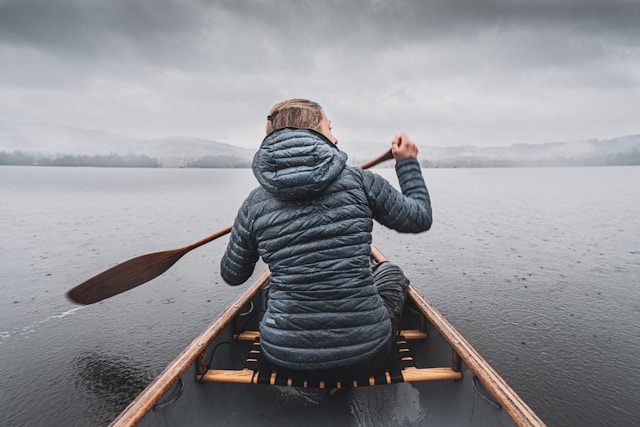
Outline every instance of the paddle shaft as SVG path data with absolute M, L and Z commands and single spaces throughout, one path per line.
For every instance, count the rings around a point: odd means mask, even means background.
M 363 169 L 367 169 L 385 161 L 389 160 L 393 158 L 393 154 L 391 149 L 390 149 L 384 153 L 376 158 L 364 163 L 360 167 Z
M 165 272 L 183 256 L 190 251 L 229 233 L 233 226 L 229 226 L 190 244 L 173 249 L 142 255 L 121 263 L 93 277 L 71 289 L 66 295 L 73 301 L 80 304 L 92 304 L 122 293 L 141 285 L 157 277 Z M 361 168 L 366 169 L 374 166 L 384 161 L 392 159 L 393 155 L 391 149 L 376 158 L 361 165 Z

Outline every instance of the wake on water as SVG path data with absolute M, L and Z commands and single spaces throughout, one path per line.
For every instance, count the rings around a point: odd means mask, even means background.
M 38 328 L 47 323 L 53 320 L 57 319 L 61 319 L 68 316 L 73 314 L 78 311 L 87 307 L 88 306 L 80 306 L 55 315 L 50 316 L 44 319 L 38 320 L 33 322 L 28 325 L 21 327 L 15 329 L 11 331 L 0 331 L 0 344 L 4 343 L 5 341 L 14 336 L 19 336 L 23 338 L 28 339 Z

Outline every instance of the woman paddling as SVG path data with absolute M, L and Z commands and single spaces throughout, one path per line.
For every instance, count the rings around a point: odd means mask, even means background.
M 249 279 L 260 256 L 272 272 L 266 312 L 260 327 L 262 351 L 275 370 L 282 374 L 301 379 L 346 381 L 370 377 L 383 368 L 390 354 L 406 296 L 409 282 L 397 265 L 386 262 L 370 268 L 371 233 L 374 219 L 383 225 L 403 233 L 419 233 L 429 229 L 432 222 L 430 199 L 417 158 L 418 148 L 405 133 L 393 138 L 392 147 L 401 192 L 397 191 L 387 180 L 369 171 L 347 165 L 347 155 L 339 150 L 327 116 L 319 104 L 305 99 L 290 99 L 274 105 L 267 116 L 266 136 L 254 157 L 252 169 L 260 185 L 251 192 L 238 211 L 227 248 L 221 262 L 221 276 L 230 285 L 240 285 Z

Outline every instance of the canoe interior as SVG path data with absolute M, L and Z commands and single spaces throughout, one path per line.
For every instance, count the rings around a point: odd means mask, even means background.
M 112 426 L 143 425 L 193 426 L 214 424 L 231 426 L 258 425 L 376 425 L 479 425 L 503 426 L 544 424 L 520 399 L 441 315 L 412 286 L 400 329 L 426 332 L 427 339 L 411 339 L 407 341 L 417 368 L 442 367 L 461 371 L 462 379 L 446 379 L 427 381 L 416 381 L 352 388 L 332 397 L 329 388 L 308 388 L 238 382 L 201 381 L 204 372 L 213 369 L 232 373 L 242 370 L 246 357 L 252 346 L 252 340 L 236 340 L 238 332 L 257 331 L 265 305 L 265 284 L 270 276 L 266 271 L 189 345 L 113 422 Z M 374 248 L 374 254 L 380 260 L 385 258 Z

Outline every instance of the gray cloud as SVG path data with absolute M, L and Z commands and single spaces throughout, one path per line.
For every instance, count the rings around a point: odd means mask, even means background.
M 80 127 L 101 128 L 136 136 L 194 135 L 242 145 L 255 145 L 262 135 L 265 110 L 282 98 L 300 96 L 316 99 L 326 106 L 340 139 L 355 141 L 385 140 L 403 129 L 427 145 L 502 144 L 615 136 L 639 132 L 636 116 L 640 95 L 640 4 L 636 1 L 531 0 L 401 1 L 365 0 L 294 1 L 118 0 L 0 0 L 0 115 L 8 120 L 49 121 Z

